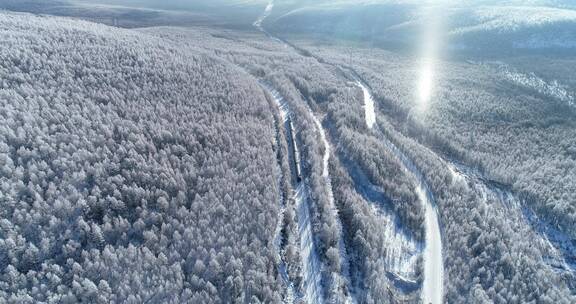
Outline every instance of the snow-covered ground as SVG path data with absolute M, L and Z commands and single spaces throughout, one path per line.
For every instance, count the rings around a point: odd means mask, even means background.
M 554 269 L 560 272 L 566 273 L 570 278 L 574 279 L 576 275 L 576 240 L 573 240 L 565 234 L 539 218 L 532 210 L 527 207 L 525 203 L 510 191 L 502 187 L 488 181 L 478 172 L 465 166 L 447 163 L 456 181 L 463 182 L 472 187 L 483 197 L 485 202 L 489 199 L 501 203 L 502 212 L 506 212 L 506 217 L 514 220 L 510 221 L 515 225 L 517 229 L 525 230 L 527 233 L 531 233 L 534 246 L 538 247 L 542 253 L 544 261 Z
M 432 303 L 434 304 L 443 302 L 443 277 L 444 273 L 442 251 L 442 243 L 437 211 L 435 202 L 432 194 L 422 174 L 408 157 L 390 141 L 385 140 L 387 145 L 394 154 L 401 160 L 404 165 L 404 169 L 415 177 L 418 182 L 416 189 L 416 193 L 425 210 L 425 234 L 426 243 L 424 249 L 424 280 L 422 288 L 422 299 L 423 303 Z
M 381 220 L 385 230 L 384 241 L 386 250 L 384 254 L 385 264 L 390 275 L 394 278 L 395 283 L 401 283 L 400 289 L 410 286 L 418 285 L 415 280 L 417 263 L 418 258 L 422 252 L 422 245 L 408 234 L 403 228 L 397 215 L 396 216 L 389 203 L 387 196 L 381 188 L 373 184 L 359 166 L 343 154 L 340 157 L 342 163 L 353 181 L 355 190 L 367 201 L 371 204 L 372 212 Z
M 504 77 L 517 85 L 534 90 L 541 94 L 554 98 L 571 106 L 576 106 L 574 92 L 571 92 L 570 88 L 561 84 L 557 80 L 547 81 L 539 77 L 533 73 L 527 74 L 518 72 L 505 65 L 500 65 L 499 70 Z
M 382 131 L 376 130 L 385 144 L 390 150 L 401 162 L 404 166 L 404 169 L 418 181 L 418 185 L 416 185 L 416 193 L 425 211 L 425 225 L 426 243 L 424 249 L 424 280 L 422 288 L 422 299 L 423 303 L 432 303 L 434 304 L 443 302 L 443 275 L 444 271 L 442 253 L 442 243 L 437 211 L 435 202 L 432 194 L 422 174 L 410 159 L 394 144 L 388 139 Z M 358 82 L 363 90 L 365 98 L 365 110 L 371 107 L 374 111 L 374 104 L 372 95 L 367 87 Z M 375 117 L 375 113 L 366 116 L 366 122 L 370 127 L 371 119 Z
M 324 303 L 324 299 L 322 285 L 322 264 L 318 255 L 312 229 L 312 222 L 310 212 L 309 190 L 305 180 L 298 182 L 294 197 L 296 204 L 300 251 L 302 263 L 303 289 L 305 303 Z M 281 116 L 285 121 L 291 115 L 288 106 L 279 93 L 275 90 L 266 85 L 263 86 L 270 92 L 281 111 Z M 261 25 L 264 20 L 269 16 L 274 5 L 273 0 L 271 0 L 267 6 L 264 12 L 253 25 L 256 27 L 270 38 L 278 41 L 264 30 Z M 288 135 L 289 145 L 297 145 L 297 143 L 292 141 L 292 137 Z
M 297 208 L 297 216 L 300 240 L 300 252 L 302 259 L 302 268 L 304 284 L 304 294 L 306 303 L 324 303 L 322 287 L 322 266 L 317 252 L 313 234 L 310 213 L 309 190 L 305 183 L 300 183 L 296 191 L 295 197 Z
M 374 101 L 371 94 L 369 90 L 361 81 L 357 80 L 356 81 L 356 85 L 362 89 L 363 95 L 365 115 L 365 119 L 367 127 L 370 129 L 372 129 L 376 121 L 375 114 Z
M 304 198 L 298 204 L 298 219 L 300 227 L 301 249 L 304 260 L 304 276 L 307 287 L 306 290 L 306 297 L 309 303 L 319 303 L 323 302 L 320 283 L 321 275 L 320 271 L 322 267 L 316 252 L 311 227 L 308 194 L 303 196 L 301 189 L 303 182 L 299 185 L 296 197 Z M 346 303 L 356 303 L 352 287 L 349 266 L 349 261 L 348 256 L 343 238 L 343 232 L 342 227 L 337 210 L 334 203 L 332 188 L 329 173 L 329 162 L 331 154 L 331 149 L 322 125 L 311 109 L 309 108 L 310 113 L 318 130 L 324 149 L 323 162 L 323 170 L 322 175 L 325 180 L 327 191 L 332 208 L 333 216 L 336 220 L 339 232 L 338 244 L 341 260 L 341 274 L 345 281 L 348 292 Z M 270 0 L 263 13 L 256 21 L 253 25 L 274 41 L 279 42 L 288 47 L 292 47 L 285 42 L 267 32 L 262 26 L 262 22 L 270 15 L 274 5 L 274 1 Z M 286 109 L 285 105 L 282 105 L 283 109 Z M 306 194 L 308 190 L 306 187 Z
M 303 291 L 306 303 L 324 303 L 322 288 L 322 265 L 318 255 L 312 229 L 312 224 L 310 212 L 309 190 L 306 181 L 301 181 L 298 185 L 294 195 L 297 211 L 297 220 L 299 237 L 300 253 L 302 261 Z M 288 118 L 291 114 L 288 106 L 279 92 L 262 82 L 262 85 L 272 96 L 280 111 L 280 116 L 284 123 L 286 130 Z M 286 282 L 288 286 L 288 303 L 294 303 L 294 299 L 296 294 L 293 283 L 289 279 Z M 298 144 L 292 141 L 293 138 L 286 133 L 289 146 Z M 294 295 L 290 300 L 290 294 Z M 285 264 L 280 266 L 285 268 Z
M 280 188 L 282 181 L 281 163 L 278 163 L 278 169 L 277 185 L 280 194 L 279 201 L 280 208 L 278 216 L 278 222 L 275 229 L 274 240 L 274 245 L 277 254 L 278 270 L 282 278 L 286 288 L 286 298 L 284 299 L 286 304 L 295 303 L 297 292 L 293 282 L 291 281 L 287 271 L 287 266 L 284 261 L 284 257 L 282 243 L 282 230 L 284 226 L 284 220 L 286 209 L 286 202 L 283 191 Z M 280 118 L 283 124 L 286 124 L 287 117 L 286 108 L 281 96 L 275 91 L 271 91 L 265 84 L 261 84 L 264 90 L 269 92 L 272 96 L 275 103 L 280 109 Z M 276 146 L 279 146 L 280 135 L 278 134 L 275 139 L 276 142 Z M 280 130 L 276 130 L 277 134 Z
M 436 207 L 432 201 L 432 197 L 424 183 L 422 180 L 416 189 L 418 196 L 424 204 L 425 210 L 426 243 L 424 253 L 424 279 L 422 295 L 422 299 L 424 303 L 442 303 L 443 295 L 443 269 L 442 246 L 441 236 Z
M 356 303 L 353 290 L 349 268 L 349 260 L 344 241 L 341 221 L 339 219 L 338 211 L 335 205 L 333 196 L 332 187 L 329 171 L 329 162 L 331 155 L 331 146 L 327 139 L 325 131 L 320 121 L 310 108 L 308 108 L 315 124 L 324 148 L 323 163 L 323 170 L 322 175 L 325 180 L 325 185 L 326 185 L 332 212 L 332 216 L 336 219 L 336 224 L 338 227 L 339 232 L 338 239 L 338 243 L 341 260 L 341 272 L 347 286 L 347 288 L 350 292 L 347 298 L 347 303 Z

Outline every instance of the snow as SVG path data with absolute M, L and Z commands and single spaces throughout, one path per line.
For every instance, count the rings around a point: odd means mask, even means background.
M 538 217 L 532 210 L 526 207 L 524 202 L 515 195 L 509 190 L 495 183 L 485 179 L 480 172 L 459 164 L 454 164 L 448 163 L 448 165 L 457 176 L 464 180 L 483 197 L 484 202 L 488 202 L 489 198 L 500 203 L 506 213 L 506 217 L 510 218 L 512 223 L 527 233 L 531 233 L 534 246 L 539 248 L 543 254 L 543 260 L 549 265 L 558 271 L 564 272 L 572 277 L 576 275 L 576 241 Z
M 351 279 L 349 269 L 349 260 L 345 245 L 343 238 L 343 234 L 342 225 L 339 219 L 338 211 L 335 206 L 330 176 L 329 173 L 329 162 L 331 155 L 331 148 L 326 136 L 324 129 L 320 121 L 309 107 L 309 110 L 317 129 L 324 148 L 323 161 L 323 170 L 322 175 L 325 181 L 333 218 L 335 218 L 336 224 L 339 230 L 338 241 L 339 252 L 340 252 L 342 275 L 346 282 L 347 288 L 350 292 L 349 296 L 346 300 L 347 303 L 357 303 L 353 295 L 354 293 L 351 287 Z
M 266 7 L 264 11 L 253 24 L 255 27 L 262 31 L 263 31 L 262 24 L 265 19 L 270 15 L 274 6 L 274 1 L 272 0 L 270 0 Z
M 442 251 L 442 243 L 437 211 L 435 202 L 432 194 L 422 174 L 410 159 L 394 144 L 385 136 L 384 132 L 377 130 L 385 144 L 404 166 L 404 170 L 413 176 L 418 182 L 416 189 L 416 193 L 425 210 L 425 226 L 426 242 L 423 255 L 424 259 L 424 280 L 422 288 L 422 299 L 423 303 L 432 303 L 434 304 L 443 302 L 443 287 L 444 273 Z M 373 99 L 368 91 L 370 99 Z
M 282 182 L 281 165 L 280 161 L 278 161 L 278 168 L 277 185 L 280 195 L 279 200 L 280 208 L 278 216 L 278 220 L 274 235 L 274 246 L 276 250 L 278 265 L 278 270 L 287 290 L 287 294 L 285 299 L 285 303 L 295 303 L 296 292 L 295 287 L 288 274 L 286 265 L 283 258 L 282 247 L 282 231 L 286 209 L 286 203 L 283 191 L 279 188 Z M 284 123 L 287 118 L 286 108 L 281 96 L 278 92 L 270 90 L 265 84 L 261 83 L 262 88 L 270 93 L 273 97 L 274 102 L 280 107 L 280 117 Z M 279 140 L 279 135 L 278 133 L 275 139 L 277 147 Z M 280 133 L 280 130 L 276 131 Z
M 362 89 L 363 93 L 364 106 L 365 114 L 365 119 L 368 129 L 372 129 L 376 121 L 375 115 L 374 100 L 368 89 L 362 82 L 357 80 L 356 85 L 358 86 Z
M 297 188 L 295 197 L 297 206 L 297 216 L 300 240 L 300 252 L 302 259 L 302 266 L 305 294 L 305 303 L 324 303 L 321 282 L 321 272 L 322 266 L 316 248 L 312 232 L 312 227 L 309 207 L 309 196 L 307 187 L 303 182 Z
M 379 187 L 371 183 L 369 179 L 359 166 L 347 157 L 342 154 L 340 158 L 343 165 L 352 179 L 356 191 L 367 201 L 371 204 L 373 214 L 379 218 L 385 228 L 384 239 L 384 248 L 386 248 L 384 259 L 387 270 L 394 279 L 395 282 L 412 285 L 417 285 L 413 279 L 416 275 L 417 260 L 422 251 L 421 244 L 412 238 L 403 228 L 398 217 L 389 205 L 389 201 L 383 190 Z
M 505 65 L 501 65 L 499 68 L 503 76 L 507 79 L 518 85 L 534 90 L 544 95 L 560 100 L 570 106 L 576 106 L 574 93 L 570 92 L 568 87 L 560 84 L 559 82 L 555 80 L 548 82 L 532 73 L 528 74 L 520 73 L 513 70 L 509 67 Z

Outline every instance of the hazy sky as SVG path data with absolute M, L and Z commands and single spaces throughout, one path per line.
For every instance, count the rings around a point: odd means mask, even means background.
M 316 4 L 330 5 L 331 4 L 389 3 L 402 3 L 419 4 L 423 3 L 456 5 L 460 6 L 479 5 L 503 5 L 540 6 L 573 7 L 576 0 L 275 0 L 277 5 L 284 4 L 292 4 L 296 3 L 305 6 L 313 6 Z M 254 5 L 265 6 L 269 0 L 67 0 L 71 2 L 79 2 L 92 4 L 96 3 L 116 5 L 136 7 L 142 7 L 162 9 L 194 9 L 212 7 L 232 6 L 239 5 Z
M 123 6 L 152 8 L 161 9 L 192 9 L 222 6 L 230 6 L 242 4 L 244 5 L 249 4 L 255 4 L 264 6 L 269 0 L 68 0 L 71 2 L 76 2 L 93 4 L 97 3 Z

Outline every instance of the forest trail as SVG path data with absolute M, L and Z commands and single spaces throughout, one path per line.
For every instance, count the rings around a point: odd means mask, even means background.
M 314 242 L 311 225 L 310 215 L 308 187 L 302 181 L 298 186 L 296 196 L 298 204 L 298 220 L 300 229 L 300 236 L 301 254 L 304 261 L 303 269 L 306 287 L 306 295 L 307 303 L 320 303 L 324 302 L 321 291 L 321 266 Z M 341 260 L 341 274 L 345 281 L 348 292 L 346 296 L 346 303 L 354 304 L 358 302 L 354 299 L 349 268 L 349 260 L 344 242 L 342 226 L 334 202 L 330 177 L 329 173 L 330 145 L 326 137 L 325 132 L 321 123 L 315 115 L 311 108 L 308 108 L 316 126 L 324 148 L 322 176 L 325 180 L 327 191 L 339 232 L 338 240 L 338 244 Z M 287 47 L 294 48 L 282 40 L 268 33 L 262 26 L 263 21 L 270 15 L 274 5 L 274 1 L 270 0 L 263 13 L 256 21 L 253 25 L 271 39 L 282 44 Z M 292 142 L 293 146 L 298 143 Z M 299 49 L 295 51 L 300 54 Z
M 284 300 L 285 304 L 290 304 L 295 303 L 295 298 L 297 294 L 294 282 L 293 284 L 288 273 L 287 266 L 284 260 L 283 247 L 282 245 L 283 239 L 282 231 L 284 227 L 285 216 L 287 205 L 287 201 L 284 193 L 281 188 L 283 182 L 282 165 L 279 153 L 278 158 L 278 173 L 277 182 L 279 194 L 280 195 L 279 200 L 280 210 L 278 214 L 278 220 L 274 235 L 274 246 L 276 251 L 278 263 L 278 270 L 281 277 L 286 288 L 286 296 Z M 278 92 L 272 91 L 262 83 L 261 85 L 262 89 L 270 94 L 275 104 L 279 107 L 280 111 L 279 115 L 280 123 L 285 126 L 287 123 L 287 115 L 282 103 L 282 98 Z M 276 130 L 276 145 L 280 152 L 281 129 L 277 127 Z
M 308 108 L 309 112 L 312 117 L 315 124 L 324 148 L 323 161 L 323 168 L 322 177 L 324 178 L 327 190 L 329 200 L 334 219 L 335 219 L 338 231 L 338 245 L 341 261 L 341 273 L 345 281 L 347 290 L 349 291 L 346 300 L 347 303 L 357 303 L 357 302 L 354 296 L 354 291 L 352 287 L 352 280 L 350 274 L 350 262 L 344 241 L 343 236 L 344 235 L 339 215 L 334 200 L 331 180 L 329 172 L 329 163 L 331 155 L 331 147 L 321 122 L 309 106 Z
M 297 214 L 300 239 L 300 252 L 302 259 L 302 269 L 304 281 L 305 293 L 305 303 L 324 303 L 322 284 L 322 266 L 317 252 L 312 229 L 309 199 L 309 190 L 304 183 L 300 183 L 296 191 Z
M 318 255 L 313 233 L 310 211 L 309 190 L 305 180 L 298 181 L 295 175 L 291 177 L 297 183 L 294 195 L 296 210 L 299 241 L 299 249 L 302 262 L 303 292 L 306 303 L 324 303 L 322 283 L 322 264 Z M 289 108 L 280 93 L 266 85 L 262 83 L 262 87 L 272 96 L 274 101 L 280 110 L 280 116 L 283 121 L 285 133 L 290 129 L 289 118 L 291 115 Z M 288 289 L 286 303 L 295 303 L 298 296 L 293 283 L 290 280 L 286 271 L 286 265 L 282 263 L 279 266 L 281 270 L 281 275 L 286 278 L 285 282 Z M 286 133 L 286 138 L 288 146 L 294 148 L 293 152 L 298 150 L 291 134 Z M 292 175 L 297 174 L 292 171 Z M 295 161 L 292 158 L 291 162 Z

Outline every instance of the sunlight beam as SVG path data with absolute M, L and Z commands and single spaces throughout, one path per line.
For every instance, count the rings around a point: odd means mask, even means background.
M 438 4 L 428 0 L 428 4 L 423 8 L 421 13 L 422 27 L 422 31 L 421 46 L 417 69 L 418 73 L 416 87 L 416 109 L 418 114 L 423 114 L 427 112 L 429 108 L 431 100 L 434 96 L 436 84 L 437 68 L 437 63 L 440 57 L 439 50 L 442 39 L 442 12 Z

